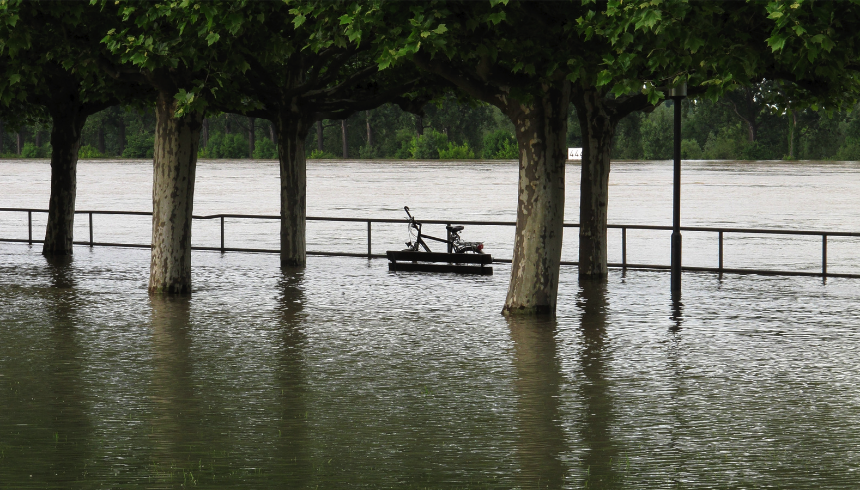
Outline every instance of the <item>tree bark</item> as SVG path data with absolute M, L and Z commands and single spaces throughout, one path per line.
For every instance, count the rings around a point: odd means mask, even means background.
M 323 123 L 321 119 L 316 122 L 317 144 L 317 149 L 320 153 L 324 151 L 323 138 L 324 135 L 323 130 Z
M 306 243 L 305 239 L 306 219 L 306 159 L 304 146 L 309 126 L 300 120 L 296 120 L 285 111 L 278 115 L 277 124 L 278 151 L 280 168 L 281 202 L 280 257 L 282 266 L 295 266 L 304 267 L 306 263 Z
M 35 146 L 37 147 L 41 147 L 41 141 L 42 131 L 40 130 L 36 130 L 35 135 Z
M 341 122 L 342 132 L 342 159 L 349 159 L 348 144 L 348 129 L 347 120 L 343 119 Z
M 373 137 L 373 132 L 372 128 L 371 123 L 370 111 L 365 111 L 366 121 L 367 145 L 368 148 L 373 148 L 374 144 Z
M 248 119 L 248 131 L 249 153 L 249 158 L 254 158 L 255 144 L 255 118 L 252 117 Z
M 231 116 L 228 112 L 228 114 L 225 114 L 225 135 L 228 135 L 232 133 L 232 125 Z
M 209 138 L 210 134 L 209 133 L 209 125 L 210 121 L 209 118 L 204 118 L 202 124 L 202 129 L 200 146 L 204 147 L 208 146 Z
M 796 112 L 791 109 L 788 110 L 789 120 L 789 152 L 788 156 L 789 160 L 795 160 L 795 135 L 797 120 Z
M 51 111 L 52 122 L 51 141 L 51 189 L 45 239 L 41 253 L 46 256 L 56 256 L 71 255 L 73 251 L 73 232 L 76 191 L 76 167 L 81 140 L 82 130 L 87 118 L 78 104 L 69 104 Z
M 4 124 L 2 120 L 0 120 L 0 154 L 2 154 L 4 150 L 4 137 L 5 135 Z
M 101 154 L 105 154 L 105 144 L 104 129 L 104 125 L 103 121 L 100 121 L 97 131 L 97 149 Z
M 415 119 L 416 130 L 418 137 L 423 136 L 424 130 L 423 117 L 416 114 Z
M 120 156 L 123 155 L 126 145 L 126 126 L 124 121 L 122 117 L 121 111 L 117 121 L 118 132 L 119 154 Z
M 565 83 L 558 87 L 544 87 L 543 94 L 535 94 L 535 101 L 528 105 L 509 103 L 508 115 L 514 123 L 520 151 L 517 217 L 511 276 L 507 297 L 503 311 L 503 315 L 536 314 L 555 314 L 563 233 L 567 119 L 570 91 L 569 84 Z
M 17 144 L 17 154 L 21 156 L 23 144 L 23 135 L 21 131 L 16 132 Z
M 605 278 L 608 273 L 607 247 L 608 189 L 611 144 L 618 121 L 608 112 L 601 94 L 593 90 L 576 91 L 572 98 L 578 115 L 583 142 L 583 150 L 581 168 L 580 198 L 579 263 L 579 278 Z
M 191 226 L 196 165 L 202 119 L 202 113 L 191 113 L 179 118 L 174 117 L 177 102 L 173 99 L 172 93 L 162 92 L 158 95 L 156 106 L 156 136 L 154 154 L 153 191 L 152 242 L 149 290 L 150 294 L 189 294 L 191 290 Z

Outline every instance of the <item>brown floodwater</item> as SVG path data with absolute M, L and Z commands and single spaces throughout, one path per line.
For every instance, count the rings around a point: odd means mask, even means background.
M 27 244 L 0 244 L 0 488 L 615 488 L 854 488 L 860 480 L 860 367 L 859 280 L 685 273 L 681 302 L 670 297 L 668 273 L 612 270 L 606 285 L 579 284 L 574 267 L 562 267 L 557 318 L 506 320 L 501 314 L 510 267 L 496 263 L 494 276 L 468 277 L 444 274 L 388 273 L 386 261 L 312 256 L 304 270 L 280 269 L 276 255 L 194 252 L 191 298 L 150 298 L 147 294 L 148 250 L 78 246 L 71 261 L 48 261 Z M 515 219 L 516 166 L 480 163 L 309 163 L 309 215 L 399 219 L 404 204 L 424 219 Z M 857 163 L 685 163 L 684 224 L 860 231 L 856 209 Z M 200 162 L 194 213 L 277 214 L 277 168 L 270 162 Z M 612 168 L 610 223 L 669 224 L 671 219 L 670 163 L 619 163 Z M 81 162 L 78 208 L 149 210 L 151 169 L 146 162 Z M 821 256 L 816 239 L 726 237 L 726 266 L 769 266 L 815 271 Z M 0 207 L 46 207 L 50 174 L 44 162 L 0 161 Z M 308 224 L 310 250 L 364 251 L 365 225 Z M 95 217 L 95 239 L 148 243 L 149 219 Z M 668 235 L 664 232 L 628 232 L 628 260 L 668 262 Z M 277 246 L 277 223 L 245 223 L 228 221 L 228 246 Z M 511 228 L 467 226 L 463 237 L 484 240 L 493 255 L 510 257 Z M 685 235 L 685 265 L 716 265 L 715 237 Z M 857 272 L 858 242 L 847 239 L 831 243 L 830 271 Z M 398 247 L 408 236 L 404 225 L 379 226 L 374 232 L 374 250 Z M 26 237 L 26 216 L 0 212 L 0 237 Z M 568 165 L 567 221 L 577 221 L 578 166 Z M 194 222 L 195 244 L 217 244 L 217 223 Z M 565 258 L 575 259 L 575 229 L 565 238 Z M 612 241 L 609 260 L 618 260 L 620 242 Z M 37 237 L 43 233 L 44 219 L 36 214 Z M 85 219 L 79 219 L 78 237 L 86 235 Z

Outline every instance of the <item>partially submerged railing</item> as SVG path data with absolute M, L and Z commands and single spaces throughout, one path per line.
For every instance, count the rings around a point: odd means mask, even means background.
M 853 278 L 860 278 L 860 274 L 842 273 L 829 273 L 827 267 L 828 237 L 849 237 L 860 238 L 860 232 L 821 231 L 724 227 L 682 227 L 681 231 L 717 233 L 718 237 L 718 267 L 683 266 L 681 270 L 723 273 Z M 754 235 L 785 235 L 821 237 L 821 271 L 796 271 L 744 268 L 724 268 L 724 235 L 728 233 Z M 195 220 L 220 220 L 220 247 L 193 246 L 192 250 L 232 252 L 279 253 L 278 249 L 225 247 L 225 219 L 281 220 L 279 215 L 221 214 L 208 215 L 192 215 Z M 308 251 L 308 255 L 377 258 L 386 258 L 386 254 L 374 254 L 372 250 L 372 227 L 374 223 L 389 223 L 408 224 L 406 219 L 381 219 L 325 217 L 306 217 L 308 221 L 367 223 L 367 253 Z M 627 258 L 627 230 L 640 230 L 672 231 L 672 226 L 646 225 L 608 225 L 608 229 L 621 229 L 621 251 L 622 261 L 618 263 L 608 263 L 609 267 L 627 269 L 669 270 L 671 265 L 628 263 Z M 94 242 L 93 215 L 151 216 L 152 212 L 77 210 L 75 215 L 88 215 L 89 241 L 74 241 L 78 245 L 127 247 L 134 248 L 150 248 L 150 244 Z M 33 213 L 48 213 L 46 209 L 22 208 L 0 208 L 0 212 L 26 212 L 28 217 L 28 239 L 0 238 L 0 242 L 10 242 L 34 244 L 45 242 L 33 238 Z M 514 221 L 436 220 L 421 220 L 424 224 L 495 226 L 516 226 Z M 579 228 L 579 223 L 565 223 L 564 228 Z M 510 263 L 512 259 L 494 258 L 495 262 Z M 578 265 L 578 262 L 562 261 L 561 265 Z

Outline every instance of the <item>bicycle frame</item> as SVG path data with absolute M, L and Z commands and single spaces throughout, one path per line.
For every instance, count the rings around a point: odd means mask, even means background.
M 403 207 L 409 219 L 409 227 L 417 231 L 417 235 L 414 240 L 406 243 L 410 250 L 415 251 L 419 251 L 419 247 L 423 248 L 425 252 L 431 252 L 430 248 L 424 240 L 425 238 L 444 243 L 448 245 L 448 253 L 463 253 L 469 251 L 482 254 L 483 242 L 463 242 L 458 233 L 463 227 L 447 227 L 449 238 L 445 239 L 423 234 L 422 229 L 422 223 L 416 221 L 410 212 L 408 206 Z

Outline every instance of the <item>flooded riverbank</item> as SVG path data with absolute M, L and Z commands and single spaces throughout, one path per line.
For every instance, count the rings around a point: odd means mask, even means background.
M 69 263 L 47 263 L 34 246 L 0 243 L 0 483 L 13 488 L 124 487 L 359 488 L 852 488 L 857 480 L 860 414 L 857 304 L 860 288 L 858 280 L 686 274 L 681 303 L 671 301 L 666 272 L 613 271 L 605 287 L 578 283 L 574 268 L 562 268 L 558 317 L 552 321 L 506 320 L 501 315 L 510 266 L 497 263 L 494 277 L 389 273 L 384 260 L 311 257 L 305 270 L 280 270 L 276 255 L 194 252 L 192 297 L 165 301 L 147 296 L 148 250 L 78 247 Z M 319 164 L 309 168 L 309 215 L 396 217 L 405 203 L 423 218 L 513 219 L 517 168 L 423 165 L 406 172 L 380 166 Z M 820 169 L 721 168 L 704 165 L 687 171 L 686 224 L 859 229 L 853 190 L 859 168 L 846 163 L 831 175 Z M 256 163 L 226 162 L 200 168 L 196 212 L 277 213 L 277 169 Z M 671 218 L 668 165 L 615 166 L 609 222 L 664 224 Z M 83 164 L 79 192 L 79 208 L 148 210 L 147 164 Z M 43 170 L 2 161 L 2 206 L 45 206 Z M 345 229 L 311 230 L 309 247 L 365 245 L 361 227 L 354 233 Z M 102 222 L 98 229 L 125 239 L 148 239 L 135 222 Z M 795 251 L 776 245 L 760 252 L 765 259 L 800 267 Z M 502 252 L 509 231 L 466 227 Z M 569 165 L 567 213 L 575 220 L 578 176 Z M 379 250 L 402 241 L 406 227 L 379 230 Z M 637 253 L 662 257 L 662 235 L 639 242 Z M 237 228 L 237 239 L 267 240 L 267 230 Z M 18 224 L 0 216 L 2 233 L 18 233 Z M 857 249 L 848 244 L 841 267 L 850 268 Z M 214 239 L 202 226 L 194 239 Z

